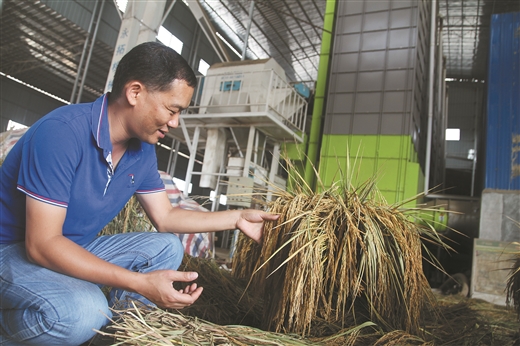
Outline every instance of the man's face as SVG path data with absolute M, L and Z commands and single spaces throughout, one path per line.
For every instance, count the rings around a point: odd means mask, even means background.
M 178 126 L 180 113 L 189 106 L 194 90 L 192 87 L 188 86 L 186 82 L 181 80 L 175 80 L 171 83 L 171 87 L 166 91 L 149 91 L 145 88 L 139 95 L 135 110 L 136 119 L 132 123 L 132 131 L 134 136 L 145 142 L 152 144 L 156 144 L 160 139 L 165 137 L 170 128 L 175 128 Z

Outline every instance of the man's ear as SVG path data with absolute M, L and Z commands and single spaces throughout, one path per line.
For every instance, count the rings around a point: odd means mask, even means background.
M 125 89 L 125 95 L 129 104 L 132 106 L 135 106 L 137 102 L 137 99 L 142 92 L 144 91 L 144 85 L 141 83 L 137 81 L 131 81 L 126 84 Z

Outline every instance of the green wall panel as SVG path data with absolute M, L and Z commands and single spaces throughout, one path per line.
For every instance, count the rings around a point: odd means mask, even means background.
M 324 185 L 328 187 L 342 179 L 342 175 L 348 175 L 352 178 L 351 182 L 354 186 L 358 186 L 370 179 L 376 177 L 378 189 L 388 203 L 396 203 L 414 197 L 419 193 L 422 173 L 414 152 L 410 136 L 388 135 L 324 135 L 322 145 L 319 172 L 320 177 Z M 416 205 L 414 201 L 407 206 Z
M 363 157 L 377 157 L 377 136 L 367 135 L 354 135 L 352 136 L 346 136 L 350 138 L 350 142 L 349 146 L 351 154 L 356 155 L 359 151 L 359 155 Z M 341 137 L 345 137 L 344 135 L 337 135 Z
M 378 149 L 379 155 L 377 156 L 384 158 L 395 158 L 395 152 L 397 148 L 400 154 L 399 157 L 403 157 L 408 152 L 411 145 L 411 139 L 407 136 L 379 136 L 379 145 Z
M 342 160 L 334 157 L 325 157 L 327 158 L 322 158 L 321 163 L 320 170 L 319 174 L 322 181 L 326 186 L 330 186 L 333 182 L 338 181 L 342 179 L 342 174 L 344 174 L 343 168 L 338 169 L 338 160 Z
M 305 135 L 303 143 L 286 142 L 282 143 L 280 150 L 281 150 L 281 155 L 285 158 L 292 160 L 304 160 L 306 149 L 308 137 L 306 136 Z
M 390 159 L 383 160 L 379 160 L 378 170 L 379 168 L 378 177 L 378 188 L 381 190 L 400 190 L 400 186 L 402 185 L 402 176 L 401 172 L 406 165 L 406 161 L 402 160 Z

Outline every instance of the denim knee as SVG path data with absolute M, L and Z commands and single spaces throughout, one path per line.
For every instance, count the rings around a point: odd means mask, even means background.
M 90 339 L 96 334 L 94 329 L 99 330 L 109 323 L 109 319 L 112 318 L 112 313 L 108 306 L 108 302 L 106 296 L 96 285 L 91 291 L 78 291 L 73 294 L 71 298 L 71 304 L 69 307 L 75 307 L 73 315 L 64 325 L 71 325 L 64 330 L 67 335 L 68 340 L 75 340 L 73 344 L 80 344 Z
M 27 345 L 79 345 L 91 339 L 96 333 L 94 329 L 98 330 L 107 324 L 112 316 L 111 312 L 108 308 L 108 303 L 106 298 L 102 291 L 96 286 L 92 285 L 91 289 L 87 290 L 83 289 L 71 290 L 68 295 L 64 295 L 56 301 L 46 303 L 37 310 L 13 311 L 11 317 L 8 313 L 4 314 L 3 318 L 10 318 L 23 319 L 25 323 L 35 321 L 25 329 L 12 336 L 10 342 L 22 342 Z
M 172 267 L 169 269 L 177 270 L 181 264 L 184 254 L 184 247 L 178 236 L 174 235 L 176 234 L 165 233 L 165 241 L 169 245 L 166 250 L 169 251 L 170 255 L 173 260 L 171 264 Z

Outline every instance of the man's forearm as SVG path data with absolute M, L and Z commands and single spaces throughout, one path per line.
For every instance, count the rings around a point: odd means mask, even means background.
M 162 223 L 156 228 L 161 232 L 186 233 L 197 233 L 212 232 L 235 229 L 241 212 L 240 210 L 232 210 L 213 212 L 206 212 L 187 210 L 179 208 L 173 208 L 164 219 Z

